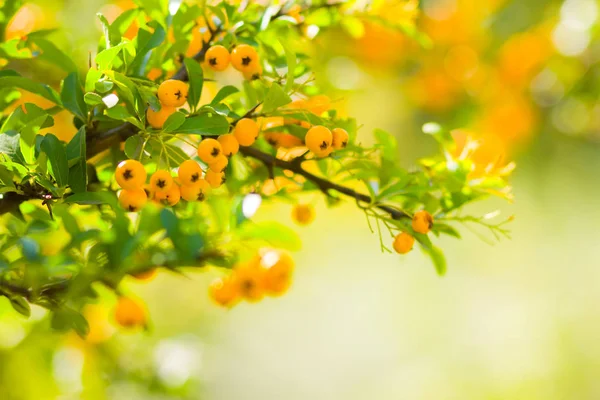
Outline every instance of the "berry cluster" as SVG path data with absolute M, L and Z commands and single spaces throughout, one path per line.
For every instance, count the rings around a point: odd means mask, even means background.
M 241 72 L 246 80 L 251 80 L 258 79 L 262 73 L 262 68 L 257 51 L 251 46 L 244 44 L 236 46 L 230 53 L 223 45 L 215 45 L 209 48 L 206 53 L 205 58 L 206 65 L 211 69 L 215 71 L 223 71 L 227 69 L 230 64 L 237 70 Z
M 422 234 L 428 234 L 433 226 L 433 218 L 431 214 L 424 210 L 422 210 L 415 213 L 412 220 L 412 228 L 414 232 Z M 415 238 L 410 234 L 406 232 L 401 232 L 394 238 L 393 247 L 396 252 L 401 254 L 405 254 L 412 250 L 415 240 Z
M 149 125 L 156 129 L 162 129 L 165 122 L 171 115 L 177 111 L 177 107 L 181 107 L 186 103 L 188 95 L 188 86 L 185 82 L 178 80 L 166 80 L 159 85 L 157 95 L 161 105 L 161 110 L 155 111 L 150 107 L 149 107 L 146 114 Z
M 291 279 L 294 267 L 294 262 L 290 255 L 282 251 L 276 250 L 266 250 L 250 260 L 236 265 L 230 275 L 224 278 L 218 278 L 211 284 L 209 291 L 211 298 L 218 304 L 225 307 L 232 307 L 241 300 L 245 300 L 249 302 L 258 302 L 266 295 L 275 297 L 284 294 L 291 285 Z

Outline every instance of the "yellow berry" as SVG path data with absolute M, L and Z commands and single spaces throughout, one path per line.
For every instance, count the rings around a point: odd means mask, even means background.
M 215 162 L 222 153 L 222 148 L 220 143 L 216 139 L 210 138 L 206 138 L 201 141 L 198 147 L 197 153 L 199 157 L 204 163 L 209 164 Z
M 263 72 L 263 70 L 262 66 L 258 63 L 256 63 L 253 67 L 243 71 L 243 75 L 245 79 L 250 81 L 255 80 L 260 78 Z
M 433 218 L 431 214 L 424 210 L 415 213 L 413 217 L 412 223 L 412 227 L 415 232 L 423 234 L 427 234 L 431 229 L 433 225 Z
M 181 107 L 186 103 L 188 95 L 188 86 L 185 82 L 178 80 L 167 80 L 160 84 L 158 91 L 158 97 L 160 102 L 164 105 L 170 107 Z
M 412 250 L 415 241 L 414 237 L 404 231 L 396 236 L 393 243 L 393 247 L 396 252 L 401 254 L 405 254 Z
M 122 207 L 126 210 L 130 212 L 134 212 L 138 211 L 142 209 L 146 203 L 148 198 L 146 193 L 143 189 L 139 188 L 139 189 L 128 190 L 124 189 L 119 192 L 118 197 L 119 202 Z
M 336 128 L 332 130 L 332 147 L 337 150 L 345 148 L 347 145 L 349 138 L 348 132 L 342 128 Z
M 219 172 L 213 171 L 212 169 L 206 172 L 205 180 L 209 183 L 212 188 L 217 188 L 221 186 L 226 180 L 224 172 Z
M 121 296 L 123 297 L 119 297 L 115 311 L 115 321 L 121 326 L 125 328 L 144 327 L 147 321 L 146 312 L 142 304 L 139 302 L 128 297 Z
M 249 146 L 253 144 L 257 138 L 259 133 L 259 128 L 258 124 L 254 120 L 247 118 L 241 118 L 237 123 L 234 129 L 233 134 L 241 146 Z
M 231 63 L 234 68 L 242 72 L 246 71 L 251 70 L 259 63 L 259 57 L 257 51 L 251 46 L 244 44 L 242 44 L 235 47 L 231 53 Z
M 265 270 L 259 265 L 259 260 L 253 260 L 237 266 L 234 270 L 233 275 L 233 279 L 235 280 L 240 296 L 250 302 L 256 302 L 262 299 L 265 293 L 264 278 L 264 274 Z
M 236 283 L 233 279 L 229 278 L 218 278 L 213 281 L 209 287 L 209 295 L 212 300 L 217 304 L 224 307 L 231 307 L 239 301 L 239 294 L 238 287 Z
M 155 199 L 158 192 L 168 192 L 173 184 L 173 179 L 171 175 L 168 171 L 164 170 L 158 170 L 151 176 L 150 181 L 150 186 L 155 195 Z
M 151 127 L 155 129 L 162 129 L 165 122 L 172 114 L 176 112 L 176 108 L 163 105 L 159 111 L 155 112 L 149 107 L 147 111 L 147 120 Z
M 228 164 L 228 158 L 224 155 L 220 155 L 215 161 L 209 164 L 209 169 L 215 172 L 223 172 L 226 168 Z
M 142 188 L 145 183 L 147 176 L 144 166 L 138 161 L 129 159 L 130 160 L 125 160 L 118 164 L 115 173 L 115 178 L 119 186 L 124 189 L 129 190 Z
M 301 225 L 307 225 L 311 223 L 315 218 L 315 212 L 313 206 L 308 204 L 299 204 L 293 207 L 292 213 L 292 217 L 295 222 Z
M 228 50 L 224 46 L 218 45 L 214 45 L 207 50 L 205 57 L 206 62 L 209 67 L 215 71 L 224 71 L 229 66 L 230 62 L 230 55 Z
M 329 153 L 325 154 L 330 148 L 332 143 L 333 137 L 332 132 L 327 128 L 323 126 L 315 126 L 308 130 L 305 137 L 305 143 L 308 149 L 318 156 L 323 156 Z
M 181 197 L 180 190 L 179 186 L 175 184 L 172 184 L 167 192 L 162 191 L 158 191 L 155 193 L 154 200 L 158 201 L 164 204 L 171 206 L 175 206 L 179 202 Z
M 179 180 L 182 185 L 192 185 L 198 182 L 202 177 L 203 172 L 200 166 L 196 161 L 192 160 L 186 160 L 179 166 L 178 173 Z
M 268 262 L 271 255 L 273 255 L 278 258 L 273 265 L 265 265 L 264 280 L 265 289 L 270 296 L 279 296 L 286 292 L 291 284 L 291 279 L 294 267 L 294 262 L 291 256 L 287 253 L 279 251 L 278 252 L 270 251 L 263 258 L 263 266 L 266 260 Z
M 190 202 L 197 201 L 204 201 L 207 195 L 211 188 L 209 183 L 205 179 L 200 179 L 196 184 L 192 185 L 184 185 L 180 187 L 180 192 L 183 199 Z
M 328 96 L 324 95 L 316 95 L 309 99 L 306 104 L 308 109 L 316 115 L 320 115 L 330 109 L 331 101 Z
M 239 150 L 239 143 L 233 134 L 226 134 L 219 136 L 217 139 L 221 145 L 223 154 L 228 157 L 236 154 Z

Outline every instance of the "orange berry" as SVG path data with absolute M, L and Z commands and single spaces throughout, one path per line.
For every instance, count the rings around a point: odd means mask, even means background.
M 178 173 L 179 180 L 182 185 L 193 185 L 199 181 L 203 177 L 203 172 L 200 166 L 196 161 L 192 160 L 186 160 L 179 166 Z
M 220 155 L 215 161 L 209 164 L 209 169 L 215 172 L 224 172 L 228 164 L 228 158 L 224 155 Z
M 148 270 L 136 273 L 133 273 L 132 276 L 133 277 L 138 280 L 143 281 L 149 281 L 153 280 L 156 276 L 158 272 L 157 268 L 153 268 Z
M 251 46 L 244 44 L 242 44 L 235 47 L 231 53 L 231 63 L 234 68 L 242 72 L 246 71 L 251 70 L 258 64 L 259 58 L 257 51 Z
M 329 110 L 331 105 L 331 101 L 328 96 L 324 95 L 317 95 L 310 98 L 307 102 L 307 108 L 316 115 L 320 115 L 325 112 Z
M 259 128 L 258 124 L 254 120 L 247 118 L 241 118 L 237 123 L 234 129 L 233 134 L 241 146 L 249 146 L 253 144 L 257 138 L 259 133 Z
M 327 151 L 330 149 L 333 140 L 333 136 L 331 131 L 327 128 L 323 126 L 315 126 L 308 130 L 305 137 L 305 143 L 308 149 L 318 156 L 328 155 Z
M 188 95 L 188 86 L 184 81 L 170 79 L 163 82 L 159 85 L 158 92 L 157 94 L 160 102 L 164 105 L 170 107 L 181 107 L 186 103 Z
M 294 267 L 294 262 L 291 256 L 287 253 L 278 251 L 268 251 L 263 258 L 263 264 L 266 268 L 264 274 L 264 283 L 267 293 L 272 296 L 279 296 L 286 292 L 291 284 L 291 278 Z M 272 257 L 277 259 L 274 263 L 269 259 Z M 272 265 L 265 265 L 265 262 L 272 263 Z
M 155 193 L 154 200 L 158 201 L 163 204 L 165 204 L 170 206 L 174 206 L 180 201 L 181 195 L 179 186 L 175 184 L 172 184 L 169 190 L 165 192 L 163 191 L 159 191 Z
M 349 138 L 348 132 L 345 129 L 341 128 L 336 128 L 332 130 L 332 147 L 337 150 L 345 148 L 347 145 Z
M 222 148 L 220 143 L 216 139 L 210 138 L 206 138 L 201 141 L 198 147 L 197 153 L 199 157 L 204 163 L 209 164 L 215 162 L 222 153 Z
M 308 204 L 299 204 L 293 207 L 292 213 L 292 217 L 295 222 L 301 225 L 307 225 L 311 223 L 315 218 L 315 212 L 313 206 Z
M 158 170 L 151 176 L 150 181 L 151 190 L 155 193 L 155 199 L 159 191 L 164 193 L 168 192 L 173 184 L 173 179 L 171 175 L 168 171 L 164 170 Z
M 431 229 L 433 225 L 433 218 L 431 214 L 424 210 L 422 210 L 415 213 L 413 217 L 412 223 L 412 227 L 415 232 L 423 234 L 427 234 Z
M 119 297 L 115 311 L 115 319 L 118 324 L 123 327 L 126 328 L 142 327 L 146 325 L 147 320 L 146 311 L 141 303 L 128 297 L 121 296 L 123 297 Z
M 228 157 L 236 154 L 239 150 L 239 143 L 233 134 L 226 134 L 219 136 L 217 139 L 221 145 L 223 154 Z
M 250 81 L 255 80 L 260 78 L 263 72 L 263 70 L 262 66 L 258 63 L 251 68 L 243 71 L 243 75 L 245 79 Z
M 303 144 L 302 140 L 292 134 L 280 132 L 267 132 L 263 134 L 266 141 L 270 144 L 276 148 L 291 148 L 296 147 L 304 145 Z
M 196 184 L 192 185 L 184 185 L 180 187 L 181 197 L 185 200 L 190 202 L 197 201 L 204 201 L 207 195 L 211 188 L 209 183 L 204 179 L 200 179 Z
M 209 183 L 212 188 L 217 188 L 221 186 L 226 180 L 224 172 L 217 172 L 212 170 L 208 170 L 206 174 L 205 180 Z
M 176 112 L 176 108 L 163 105 L 159 111 L 155 112 L 149 107 L 147 111 L 147 120 L 150 126 L 155 129 L 162 129 L 165 122 L 172 114 Z
M 239 265 L 234 269 L 233 278 L 237 285 L 240 296 L 250 302 L 256 302 L 262 299 L 265 293 L 264 280 L 264 270 L 260 265 L 258 260 L 252 259 L 254 260 Z
M 124 189 L 129 190 L 138 189 L 144 186 L 147 176 L 144 166 L 139 161 L 130 159 L 121 162 L 118 165 L 115 172 L 115 178 L 119 186 Z
M 415 241 L 414 237 L 404 231 L 396 236 L 393 243 L 393 247 L 396 252 L 400 254 L 405 254 L 412 250 Z
M 118 200 L 121 206 L 126 210 L 130 212 L 134 212 L 138 211 L 142 209 L 146 203 L 148 198 L 146 193 L 143 189 L 139 188 L 139 189 L 128 190 L 124 189 L 119 192 L 118 196 Z
M 211 299 L 217 304 L 224 307 L 231 307 L 239 301 L 239 294 L 238 287 L 235 281 L 230 277 L 228 278 L 218 278 L 212 282 L 209 288 L 209 294 Z
M 229 66 L 230 62 L 230 55 L 228 50 L 224 46 L 218 45 L 214 45 L 207 50 L 205 57 L 206 62 L 209 67 L 215 71 L 224 71 Z

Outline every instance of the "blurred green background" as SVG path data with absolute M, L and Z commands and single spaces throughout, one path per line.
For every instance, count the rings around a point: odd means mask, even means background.
M 127 334 L 110 326 L 111 299 L 90 311 L 93 333 L 89 341 L 52 332 L 43 310 L 36 308 L 30 321 L 13 312 L 5 298 L 0 299 L 0 399 L 349 399 L 600 399 L 600 312 L 600 258 L 596 253 L 600 219 L 598 174 L 600 170 L 598 80 L 598 3 L 592 0 L 504 0 L 423 0 L 416 25 L 432 38 L 432 48 L 424 50 L 386 34 L 358 39 L 351 52 L 338 44 L 351 39 L 336 31 L 322 40 L 320 80 L 334 91 L 340 109 L 364 123 L 360 138 L 369 142 L 371 130 L 379 126 L 395 133 L 406 166 L 435 150 L 433 140 L 420 133 L 421 124 L 431 120 L 476 130 L 489 126 L 489 112 L 513 104 L 512 110 L 492 118 L 504 145 L 518 165 L 512 180 L 516 199 L 513 205 L 490 200 L 469 211 L 478 216 L 499 208 L 504 216 L 513 215 L 512 239 L 489 245 L 465 227 L 463 240 L 443 239 L 440 244 L 447 254 L 450 272 L 443 278 L 438 277 L 426 257 L 416 251 L 406 256 L 380 254 L 376 235 L 371 234 L 362 213 L 349 203 L 329 210 L 318 196 L 303 199 L 315 203 L 318 218 L 309 226 L 296 228 L 303 240 L 303 250 L 295 255 L 297 265 L 292 289 L 284 297 L 224 310 L 211 304 L 205 290 L 217 272 L 190 272 L 188 278 L 163 272 L 150 283 L 127 282 L 126 290 L 145 299 L 153 322 L 150 332 Z M 101 31 L 94 21 L 97 10 L 114 17 L 127 2 L 107 5 L 101 0 L 81 1 L 32 2 L 39 15 L 34 29 L 61 26 L 55 38 L 83 64 L 95 47 Z M 263 204 L 255 219 L 278 220 L 291 225 L 291 204 Z M 519 42 L 524 32 L 534 34 L 534 43 Z M 422 80 L 422 70 L 436 73 L 434 81 Z M 480 80 L 475 72 L 465 78 L 464 71 L 486 71 Z M 459 50 L 468 56 L 447 59 Z

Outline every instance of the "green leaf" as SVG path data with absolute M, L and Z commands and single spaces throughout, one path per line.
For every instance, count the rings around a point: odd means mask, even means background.
M 129 159 L 139 159 L 142 149 L 144 140 L 140 135 L 135 135 L 130 137 L 125 141 L 124 150 L 125 153 Z
M 44 137 L 40 147 L 43 152 L 47 154 L 48 158 L 49 171 L 56 181 L 59 187 L 63 187 L 67 185 L 69 172 L 66 150 L 62 142 L 54 135 L 49 133 Z
M 96 55 L 95 60 L 98 70 L 102 71 L 111 70 L 115 60 L 122 51 L 126 51 L 131 54 L 135 54 L 135 48 L 131 42 L 122 42 L 117 45 L 110 48 L 104 50 L 100 52 Z
M 67 197 L 63 201 L 66 203 L 74 203 L 82 205 L 91 205 L 110 204 L 114 209 L 117 205 L 117 201 L 115 195 L 110 192 L 106 191 L 99 192 L 89 192 L 77 193 Z
M 180 127 L 183 125 L 186 120 L 186 115 L 181 112 L 176 112 L 174 113 L 168 117 L 163 126 L 163 131 L 167 132 L 171 132 L 175 131 Z
M 56 330 L 61 331 L 67 331 L 72 329 L 81 337 L 85 337 L 89 332 L 89 324 L 82 314 L 70 308 L 61 308 L 63 309 L 54 310 L 51 319 L 51 327 Z
M 229 132 L 229 123 L 225 117 L 218 115 L 203 114 L 187 118 L 183 124 L 176 131 L 181 134 L 193 134 L 216 135 L 220 135 Z
M 76 160 L 74 165 L 69 168 L 68 179 L 68 183 L 72 191 L 76 193 L 86 192 L 87 188 L 87 176 L 86 153 L 86 130 L 85 126 L 82 126 L 77 133 L 68 144 L 66 150 L 68 161 Z
M 12 308 L 20 314 L 28 318 L 30 317 L 31 313 L 30 305 L 29 304 L 23 297 L 17 296 L 12 297 L 12 296 L 9 298 Z
M 114 87 L 114 83 L 112 81 L 106 80 L 102 80 L 95 82 L 94 87 L 95 91 L 102 94 L 109 92 Z
M 19 148 L 20 135 L 15 131 L 8 131 L 0 134 L 0 154 L 5 154 L 11 158 L 11 160 L 16 161 L 19 157 L 20 153 Z
M 185 58 L 184 63 L 188 73 L 189 81 L 188 104 L 190 105 L 192 112 L 194 112 L 200 100 L 204 80 L 202 67 L 200 65 L 197 61 L 191 58 Z
M 181 148 L 171 144 L 165 142 L 164 147 L 166 156 L 171 164 L 179 165 L 185 161 L 190 159 L 190 156 L 184 152 Z
M 277 83 L 273 83 L 266 94 L 263 106 L 263 113 L 267 113 L 275 111 L 276 109 L 285 105 L 291 103 L 291 99 Z
M 71 57 L 66 54 L 57 47 L 52 42 L 41 37 L 37 37 L 30 39 L 42 50 L 42 54 L 38 58 L 56 65 L 63 70 L 68 73 L 77 72 L 77 67 Z
M 0 76 L 0 89 L 7 87 L 19 88 L 34 94 L 36 94 L 58 105 L 62 105 L 62 103 L 59 94 L 49 86 L 44 84 L 38 83 L 26 78 L 19 76 L 8 75 L 8 76 Z
M 154 29 L 153 33 L 144 29 L 139 29 L 136 41 L 136 54 L 128 69 L 136 75 L 140 76 L 144 75 L 144 68 L 147 61 L 147 54 L 153 49 L 159 46 L 164 40 L 166 36 L 166 33 L 163 27 L 156 21 L 152 21 L 147 25 Z
M 379 129 L 375 129 L 374 134 L 376 140 L 380 147 L 382 151 L 382 157 L 387 160 L 392 161 L 398 161 L 398 155 L 397 142 L 395 137 L 391 134 L 383 130 Z
M 294 85 L 295 75 L 294 75 L 297 63 L 295 51 L 294 53 L 293 49 L 283 40 L 279 40 L 284 50 L 286 58 L 287 68 L 286 84 L 284 89 L 286 93 L 291 91 Z
M 228 85 L 221 88 L 210 104 L 213 106 L 215 106 L 231 95 L 236 93 L 240 90 L 234 86 Z
M 447 270 L 447 263 L 443 253 L 441 249 L 435 246 L 427 235 L 419 234 L 415 234 L 416 239 L 418 240 L 424 253 L 428 255 L 432 260 L 435 267 L 436 271 L 440 276 L 444 276 Z
M 85 92 L 84 99 L 85 103 L 90 106 L 94 106 L 98 105 L 103 104 L 102 97 L 96 93 L 90 92 L 86 93 Z
M 295 231 L 288 227 L 280 223 L 274 222 L 267 222 L 255 223 L 250 220 L 248 220 L 241 225 L 237 233 L 238 238 L 241 240 L 257 240 L 266 242 L 273 247 L 285 249 L 292 251 L 297 251 L 301 249 L 301 241 Z
M 77 72 L 71 73 L 65 78 L 61 92 L 61 98 L 65 108 L 66 108 L 83 121 L 86 121 L 87 117 L 87 107 L 84 98 L 83 91 L 78 79 Z

